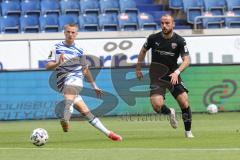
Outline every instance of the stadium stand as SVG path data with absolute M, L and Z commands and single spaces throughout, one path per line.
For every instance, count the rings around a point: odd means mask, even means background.
M 38 0 L 22 0 L 21 3 L 21 13 L 24 15 L 37 15 L 39 16 L 41 11 L 40 8 L 40 1 Z
M 3 1 L 1 4 L 1 8 L 2 16 L 13 15 L 19 16 L 21 13 L 21 7 L 20 2 L 10 1 Z
M 41 7 L 41 13 L 42 15 L 49 14 L 55 14 L 59 15 L 60 13 L 60 5 L 58 0 L 42 0 L 40 5 Z
M 226 0 L 227 10 L 229 11 L 233 11 L 236 15 L 240 15 L 240 1 L 234 0 Z
M 195 17 L 200 16 L 202 15 L 203 11 L 203 4 L 202 0 L 183 0 L 183 8 L 187 16 L 187 22 L 191 24 L 194 24 L 194 21 Z M 199 23 L 201 23 L 201 21 L 196 22 Z
M 20 26 L 18 17 L 10 16 L 4 16 L 0 18 L 1 24 L 1 33 L 18 33 L 19 31 L 19 26 Z
M 100 7 L 101 13 L 114 13 L 118 14 L 120 10 L 119 5 L 119 1 L 117 0 L 99 0 Z
M 40 29 L 41 32 L 58 32 L 59 30 L 58 15 L 50 14 L 45 14 L 43 15 L 42 15 L 39 17 Z
M 39 32 L 47 32 L 62 31 L 62 27 L 59 22 L 68 21 L 65 19 L 60 21 L 60 17 L 65 17 L 65 15 L 73 16 L 68 22 L 72 22 L 75 18 L 74 22 L 79 24 L 80 28 L 80 31 L 96 31 L 119 30 L 123 31 L 128 30 L 155 30 L 160 28 L 160 17 L 164 14 L 172 14 L 175 18 L 175 29 L 190 29 L 194 28 L 195 18 L 198 17 L 197 26 L 204 28 L 220 28 L 224 27 L 235 28 L 239 28 L 240 1 L 234 0 L 159 0 L 2 0 L 0 3 L 1 16 L 15 17 L 18 22 L 21 15 L 35 15 L 40 16 L 39 21 L 40 27 Z M 153 23 L 157 23 L 157 27 L 154 28 L 155 24 L 151 27 L 147 27 L 148 25 L 143 24 L 145 19 L 140 19 L 142 13 L 144 13 L 153 19 Z M 130 19 L 121 19 L 122 13 L 127 13 Z M 43 22 L 45 21 L 49 21 L 54 18 L 53 24 L 44 24 L 50 22 Z M 45 15 L 56 15 L 52 17 L 44 16 Z M 111 18 L 114 22 L 110 22 Z M 131 23 L 133 27 L 129 27 Z M 58 29 L 54 25 L 58 25 Z M 114 15 L 108 15 L 110 14 L 116 14 Z M 220 17 L 214 17 L 216 16 L 222 16 Z M 3 32 L 6 30 L 0 30 Z M 42 26 L 46 25 L 46 27 Z
M 29 15 L 25 14 L 27 15 L 22 15 L 20 18 L 20 31 L 23 33 L 36 33 L 40 31 L 39 20 L 39 16 L 33 15 Z
M 118 16 L 118 18 L 120 30 L 124 31 L 128 30 L 126 31 L 134 30 L 138 30 L 138 22 L 136 14 L 130 13 L 120 13 Z
M 87 14 L 94 14 L 98 15 L 100 10 L 99 5 L 99 1 L 97 0 L 81 0 L 80 3 L 80 8 L 82 13 Z
M 97 15 L 93 14 L 81 14 L 79 17 L 79 23 L 80 31 L 97 31 L 99 30 L 98 19 Z
M 129 13 L 136 13 L 137 15 L 138 12 L 138 8 L 136 6 L 136 2 L 133 0 L 119 0 L 120 12 Z
M 99 27 L 101 31 L 116 31 L 120 28 L 118 26 L 117 15 L 115 14 L 109 14 L 111 13 L 105 14 L 107 13 L 103 13 L 98 16 L 99 20 Z
M 183 7 L 183 1 L 181 0 L 169 0 L 169 8 L 174 9 L 182 9 Z
M 225 18 L 226 27 L 231 28 L 240 28 L 240 17 L 235 17 L 237 18 L 233 17 L 230 17 L 232 18 Z M 230 11 L 226 12 L 226 15 L 233 16 L 237 15 L 240 16 L 240 14 L 235 11 Z
M 72 14 L 72 15 L 74 14 L 78 16 L 79 16 L 80 12 L 80 8 L 79 1 L 75 0 L 62 0 L 60 1 L 60 5 L 61 13 L 64 14 Z
M 157 23 L 155 23 L 152 15 L 145 13 L 142 13 L 138 14 L 138 17 L 139 29 L 144 30 L 157 30 L 158 28 L 158 27 Z
M 60 15 L 58 19 L 59 21 L 59 31 L 63 31 L 64 30 L 64 26 L 67 24 L 72 23 L 78 24 L 78 16 L 69 14 L 63 14 L 65 15 Z

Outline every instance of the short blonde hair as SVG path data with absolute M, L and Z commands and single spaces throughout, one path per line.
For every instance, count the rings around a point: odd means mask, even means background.
M 66 30 L 67 27 L 75 27 L 78 31 L 78 25 L 74 23 L 69 23 L 71 24 L 67 24 L 64 26 L 64 30 Z

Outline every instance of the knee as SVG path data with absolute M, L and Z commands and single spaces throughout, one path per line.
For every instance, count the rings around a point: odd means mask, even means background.
M 160 113 L 161 109 L 163 105 L 164 104 L 152 104 L 153 110 L 158 113 Z
M 182 101 L 184 102 L 180 102 L 179 104 L 182 110 L 183 109 L 187 109 L 189 105 L 188 101 Z

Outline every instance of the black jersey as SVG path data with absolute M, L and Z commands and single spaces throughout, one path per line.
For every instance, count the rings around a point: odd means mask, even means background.
M 165 39 L 162 34 L 162 32 L 158 32 L 158 33 L 150 35 L 147 39 L 143 47 L 147 50 L 152 49 L 152 62 L 154 62 L 166 65 L 168 68 L 170 73 L 174 72 L 178 67 L 177 60 L 179 57 L 180 56 L 182 57 L 189 54 L 186 44 L 185 39 L 179 35 L 175 33 L 173 33 L 173 36 L 169 39 Z

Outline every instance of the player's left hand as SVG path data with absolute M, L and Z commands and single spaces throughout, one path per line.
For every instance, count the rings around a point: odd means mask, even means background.
M 178 84 L 178 74 L 174 72 L 169 75 L 171 78 L 171 84 L 174 85 Z
M 100 98 L 104 95 L 103 91 L 99 88 L 95 88 L 94 90 L 98 98 L 99 97 Z

